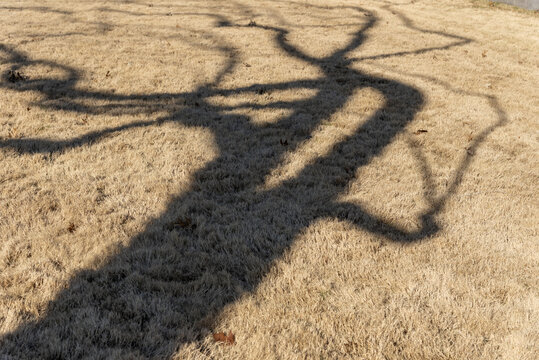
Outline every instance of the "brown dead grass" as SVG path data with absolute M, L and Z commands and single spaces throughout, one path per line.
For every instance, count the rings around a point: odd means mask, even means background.
M 0 358 L 213 358 L 496 359 L 537 359 L 539 352 L 538 131 L 539 38 L 537 14 L 461 0 L 394 2 L 356 1 L 29 1 L 5 0 L 0 4 L 0 105 Z M 222 346 L 212 334 L 234 332 L 234 345 Z

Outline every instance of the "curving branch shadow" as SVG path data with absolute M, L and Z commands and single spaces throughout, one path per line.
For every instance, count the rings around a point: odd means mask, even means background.
M 376 64 L 375 66 L 386 71 L 423 80 L 444 88 L 448 91 L 460 95 L 479 98 L 487 101 L 489 105 L 496 115 L 496 120 L 490 125 L 474 136 L 467 148 L 467 152 L 463 156 L 456 168 L 454 172 L 451 180 L 447 185 L 447 191 L 434 198 L 429 190 L 436 188 L 432 181 L 433 177 L 431 168 L 418 143 L 413 138 L 408 137 L 407 141 L 414 154 L 417 163 L 421 172 L 424 188 L 424 196 L 431 208 L 431 213 L 438 213 L 442 211 L 448 198 L 455 193 L 472 161 L 473 156 L 477 151 L 480 146 L 492 132 L 508 123 L 508 117 L 505 111 L 499 103 L 498 97 L 488 94 L 464 90 L 455 87 L 449 83 L 427 75 L 398 71 L 389 67 Z
M 364 43 L 367 31 L 374 28 L 378 20 L 374 13 L 361 7 L 325 7 L 346 10 L 358 21 L 358 27 L 348 43 L 328 56 L 319 58 L 309 55 L 287 40 L 288 28 L 255 24 L 245 25 L 235 24 L 224 15 L 197 14 L 215 19 L 215 26 L 249 27 L 253 31 L 272 34 L 275 44 L 289 56 L 318 68 L 323 75 L 316 79 L 258 84 L 230 89 L 219 88 L 224 75 L 232 72 L 239 62 L 238 52 L 228 44 L 216 48 L 230 59 L 214 80 L 191 92 L 126 95 L 109 92 L 82 90 L 76 86 L 82 74 L 75 68 L 46 60 L 34 60 L 14 48 L 0 44 L 0 54 L 13 71 L 37 64 L 50 66 L 64 73 L 63 77 L 32 79 L 14 84 L 3 78 L 0 87 L 22 92 L 38 91 L 43 97 L 36 105 L 46 109 L 92 114 L 152 113 L 154 108 L 165 109 L 169 114 L 160 118 L 107 128 L 66 140 L 30 139 L 0 139 L 0 148 L 16 150 L 23 154 L 62 151 L 96 142 L 111 133 L 170 122 L 211 129 L 220 155 L 194 174 L 190 191 L 173 197 L 167 204 L 165 212 L 148 223 L 144 231 L 133 238 L 129 244 L 98 270 L 81 271 L 50 305 L 43 319 L 21 325 L 17 330 L 0 338 L 0 353 L 26 358 L 139 357 L 164 358 L 173 354 L 182 343 L 200 340 L 213 319 L 225 305 L 234 301 L 242 294 L 254 290 L 273 263 L 289 248 L 300 233 L 311 224 L 321 218 L 340 219 L 392 241 L 405 243 L 424 239 L 440 230 L 435 218 L 446 199 L 455 191 L 470 160 L 466 159 L 460 167 L 460 174 L 444 196 L 430 202 L 431 206 L 420 217 L 420 229 L 408 231 L 370 213 L 358 205 L 337 200 L 360 167 L 367 165 L 389 145 L 413 119 L 425 102 L 423 94 L 412 86 L 393 80 L 366 74 L 351 67 L 353 63 L 368 58 L 352 58 L 350 54 Z M 270 189 L 261 189 L 267 176 L 292 152 L 308 139 L 321 122 L 338 112 L 356 91 L 368 87 L 384 97 L 383 105 L 351 135 L 338 142 L 327 155 L 317 158 L 294 177 Z M 316 93 L 308 99 L 275 102 L 263 105 L 248 102 L 233 106 L 214 105 L 209 99 L 214 96 L 227 96 L 291 89 L 311 89 Z M 254 124 L 248 116 L 227 113 L 241 108 L 256 109 L 289 109 L 292 113 L 271 124 Z M 439 47 L 415 50 L 416 53 L 459 46 L 472 41 L 461 37 L 435 32 L 454 41 Z M 418 32 L 430 32 L 415 26 L 401 14 L 402 23 Z M 422 166 L 426 185 L 432 184 L 428 166 Z M 371 58 L 406 55 L 411 52 L 398 52 Z M 103 105 L 86 105 L 87 100 L 99 100 Z M 476 140 L 476 147 L 487 136 L 487 132 Z M 288 147 L 279 143 L 282 138 L 288 139 Z M 176 226 L 179 220 L 189 226 Z

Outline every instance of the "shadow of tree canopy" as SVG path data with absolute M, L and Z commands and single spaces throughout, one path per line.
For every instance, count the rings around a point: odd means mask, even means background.
M 53 111 L 61 110 L 86 114 L 152 114 L 158 109 L 168 111 L 166 116 L 103 129 L 65 140 L 29 138 L 0 140 L 0 148 L 16 150 L 22 154 L 60 152 L 98 142 L 108 134 L 170 122 L 211 129 L 219 152 L 217 157 L 194 175 L 190 191 L 172 197 L 162 215 L 147 224 L 145 230 L 131 239 L 130 244 L 98 270 L 80 271 L 50 305 L 44 318 L 24 324 L 0 340 L 0 353 L 25 358 L 67 358 L 138 357 L 165 358 L 171 356 L 182 343 L 200 340 L 208 323 L 225 305 L 234 301 L 243 293 L 253 291 L 271 266 L 291 245 L 300 233 L 315 221 L 325 218 L 339 219 L 391 241 L 405 243 L 426 239 L 440 230 L 435 218 L 458 185 L 470 159 L 463 159 L 446 194 L 429 200 L 430 208 L 420 215 L 418 230 L 408 231 L 370 213 L 359 205 L 337 200 L 358 170 L 379 155 L 414 118 L 425 102 L 424 96 L 418 89 L 398 81 L 366 74 L 351 66 L 358 61 L 415 54 L 461 46 L 473 40 L 435 31 L 452 42 L 437 47 L 359 58 L 349 56 L 367 40 L 367 32 L 379 23 L 376 14 L 359 6 L 325 7 L 344 10 L 359 23 L 349 42 L 326 57 L 312 57 L 287 40 L 290 28 L 253 23 L 248 25 L 236 24 L 221 13 L 190 13 L 215 19 L 215 27 L 248 27 L 271 34 L 275 45 L 290 57 L 316 67 L 322 74 L 320 78 L 271 83 L 261 83 L 230 89 L 220 87 L 223 77 L 234 70 L 240 60 L 236 50 L 223 44 L 218 50 L 228 56 L 228 62 L 212 81 L 189 92 L 124 95 L 105 91 L 82 90 L 76 86 L 81 77 L 81 70 L 49 60 L 35 59 L 10 46 L 0 44 L 0 56 L 15 72 L 35 64 L 50 66 L 65 76 L 44 77 L 13 83 L 5 75 L 0 87 L 21 92 L 38 92 L 43 98 L 34 105 Z M 261 189 L 267 176 L 282 162 L 284 156 L 298 148 L 324 120 L 337 113 L 357 90 L 369 87 L 383 96 L 383 104 L 355 132 L 334 145 L 330 152 L 307 165 L 295 176 L 269 189 Z M 310 89 L 315 93 L 307 99 L 272 102 L 263 105 L 248 102 L 232 106 L 216 105 L 208 100 L 214 96 L 230 96 L 270 91 Z M 288 109 L 290 114 L 271 124 L 254 124 L 248 116 L 229 113 L 241 109 Z M 403 24 L 418 32 L 434 32 L 417 27 L 399 12 Z M 422 167 L 425 185 L 432 186 L 428 165 Z M 497 127 L 506 120 L 495 99 L 491 99 L 500 117 Z M 476 148 L 494 127 L 475 139 Z M 179 219 L 189 226 L 172 226 Z M 98 105 L 88 105 L 87 100 L 98 101 Z M 418 162 L 427 163 L 417 152 Z M 283 138 L 287 138 L 287 147 L 281 144 Z M 316 5 L 296 4 L 308 8 Z M 121 11 L 104 8 L 100 11 Z

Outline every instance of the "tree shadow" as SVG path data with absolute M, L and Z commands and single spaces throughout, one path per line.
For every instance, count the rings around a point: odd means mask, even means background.
M 229 89 L 220 88 L 223 77 L 233 71 L 239 62 L 239 57 L 233 48 L 223 45 L 217 49 L 228 56 L 228 62 L 212 82 L 202 85 L 192 92 L 126 95 L 103 91 L 80 90 L 76 85 L 82 75 L 78 69 L 46 60 L 34 60 L 13 48 L 0 43 L 0 52 L 13 71 L 32 65 L 46 65 L 63 72 L 65 76 L 35 79 L 11 83 L 6 76 L 0 86 L 20 92 L 37 91 L 43 96 L 35 105 L 45 109 L 91 114 L 111 114 L 152 113 L 155 108 L 168 111 L 168 115 L 152 120 L 140 121 L 92 132 L 66 140 L 30 139 L 0 139 L 0 148 L 13 149 L 23 154 L 59 152 L 97 142 L 108 134 L 170 122 L 210 129 L 219 150 L 218 157 L 194 174 L 190 190 L 169 200 L 165 211 L 146 225 L 145 230 L 131 239 L 130 244 L 98 269 L 80 271 L 50 305 L 43 318 L 21 325 L 17 330 L 0 338 L 0 353 L 25 358 L 99 358 L 110 357 L 133 358 L 141 357 L 164 358 L 171 356 L 182 343 L 200 340 L 218 312 L 243 294 L 254 290 L 272 265 L 310 224 L 322 218 L 339 219 L 391 241 L 405 243 L 426 239 L 440 230 L 435 218 L 458 185 L 457 181 L 419 217 L 419 229 L 409 231 L 378 217 L 356 204 L 339 201 L 339 197 L 354 178 L 357 170 L 377 157 L 413 119 L 424 103 L 424 96 L 418 89 L 397 81 L 367 74 L 352 68 L 353 62 L 363 60 L 349 56 L 365 42 L 367 31 L 374 28 L 378 20 L 374 13 L 361 7 L 325 7 L 344 10 L 362 20 L 349 42 L 326 57 L 312 57 L 287 40 L 288 28 L 253 23 L 248 25 L 237 24 L 220 14 L 195 14 L 215 18 L 215 26 L 247 27 L 272 34 L 275 44 L 291 58 L 300 60 L 319 69 L 322 75 L 318 78 L 277 83 L 267 83 Z M 283 162 L 284 157 L 310 138 L 323 121 L 339 111 L 357 90 L 371 88 L 384 97 L 383 105 L 352 134 L 342 139 L 325 155 L 308 164 L 295 176 L 269 188 L 263 186 L 268 175 Z M 310 88 L 315 94 L 307 99 L 273 102 L 263 105 L 252 102 L 231 106 L 215 105 L 210 97 Z M 254 124 L 249 117 L 229 112 L 241 109 L 288 109 L 291 113 L 270 124 Z M 400 56 L 463 45 L 472 41 L 458 36 L 436 32 L 453 41 L 438 47 L 378 56 Z M 432 184 L 428 167 L 422 166 L 425 184 Z M 421 32 L 429 31 L 417 28 L 401 14 L 405 25 Z M 103 105 L 86 105 L 87 100 L 99 100 Z M 469 159 L 457 171 L 460 180 Z

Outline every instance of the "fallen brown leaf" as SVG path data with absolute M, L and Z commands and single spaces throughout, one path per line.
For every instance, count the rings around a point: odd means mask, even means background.
M 8 73 L 8 81 L 15 83 L 15 82 L 27 80 L 27 77 L 23 74 L 20 73 L 20 72 L 12 70 L 9 70 Z
M 216 342 L 222 342 L 226 341 L 226 336 L 224 332 L 220 332 L 219 333 L 215 333 L 214 332 L 213 337 Z
M 74 223 L 70 223 L 67 229 L 69 233 L 73 233 L 76 229 L 76 225 Z
M 233 345 L 235 342 L 235 335 L 231 332 L 228 333 L 228 335 L 223 332 L 218 332 L 220 333 L 215 333 L 214 332 L 213 337 L 216 343 L 217 342 L 223 343 L 227 345 Z
M 178 217 L 174 222 L 169 225 L 169 230 L 173 230 L 175 228 L 196 229 L 196 226 L 190 218 Z

